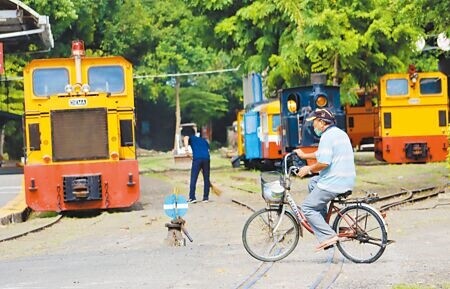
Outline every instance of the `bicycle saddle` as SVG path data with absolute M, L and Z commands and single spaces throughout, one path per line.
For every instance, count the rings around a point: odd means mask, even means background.
M 337 197 L 335 198 L 341 199 L 345 199 L 353 193 L 351 192 L 353 191 L 349 190 L 344 193 L 337 195 Z

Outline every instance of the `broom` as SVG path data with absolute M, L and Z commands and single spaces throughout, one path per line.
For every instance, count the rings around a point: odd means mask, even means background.
M 219 196 L 223 193 L 222 192 L 216 185 L 212 184 L 211 180 L 210 182 L 210 187 L 212 191 L 215 195 Z

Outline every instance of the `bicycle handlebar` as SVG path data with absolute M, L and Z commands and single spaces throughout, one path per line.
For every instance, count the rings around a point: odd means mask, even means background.
M 297 154 L 293 151 L 291 152 L 286 154 L 283 158 L 282 166 L 284 173 L 285 176 L 290 176 L 290 175 L 293 171 L 296 175 L 298 173 L 299 169 L 299 167 L 293 165 L 288 168 L 288 164 L 287 164 L 289 157 Z

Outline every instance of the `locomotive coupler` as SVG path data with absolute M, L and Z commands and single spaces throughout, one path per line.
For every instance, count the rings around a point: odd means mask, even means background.
M 165 225 L 168 229 L 168 234 L 166 240 L 167 244 L 170 246 L 182 246 L 180 245 L 186 246 L 186 241 L 184 237 L 183 239 L 182 232 L 183 232 L 189 240 L 191 242 L 193 242 L 193 240 L 189 234 L 185 226 L 186 221 L 180 217 L 176 217 L 178 218 L 172 219 L 170 223 L 166 223 Z
M 89 194 L 89 190 L 88 186 L 87 181 L 86 179 L 77 179 L 72 181 L 72 187 L 74 196 L 78 199 L 82 199 L 87 198 Z

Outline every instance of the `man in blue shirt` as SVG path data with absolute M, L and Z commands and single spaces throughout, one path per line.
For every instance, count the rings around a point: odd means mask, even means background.
M 318 173 L 320 174 L 311 178 L 308 188 L 310 193 L 304 201 L 301 207 L 304 214 L 312 228 L 320 244 L 317 248 L 317 251 L 331 246 L 339 241 L 338 237 L 336 233 L 325 220 L 328 203 L 337 196 L 353 189 L 356 175 L 353 150 L 349 137 L 344 131 L 335 126 L 335 119 L 333 114 L 327 109 L 317 109 L 308 116 L 307 121 L 313 121 L 314 132 L 320 137 L 320 141 L 317 151 L 312 153 L 306 153 L 299 149 L 294 150 L 299 157 L 303 159 L 318 159 L 315 164 L 301 168 L 298 174 L 301 178 L 307 174 Z
M 197 202 L 195 193 L 196 189 L 196 185 L 197 181 L 200 171 L 202 171 L 203 178 L 204 182 L 203 197 L 203 202 L 209 202 L 210 180 L 210 149 L 209 144 L 206 140 L 201 137 L 194 135 L 189 136 L 184 136 L 184 144 L 187 152 L 188 146 L 190 144 L 192 151 L 192 163 L 190 181 L 190 187 L 189 198 L 188 203 L 195 203 Z

